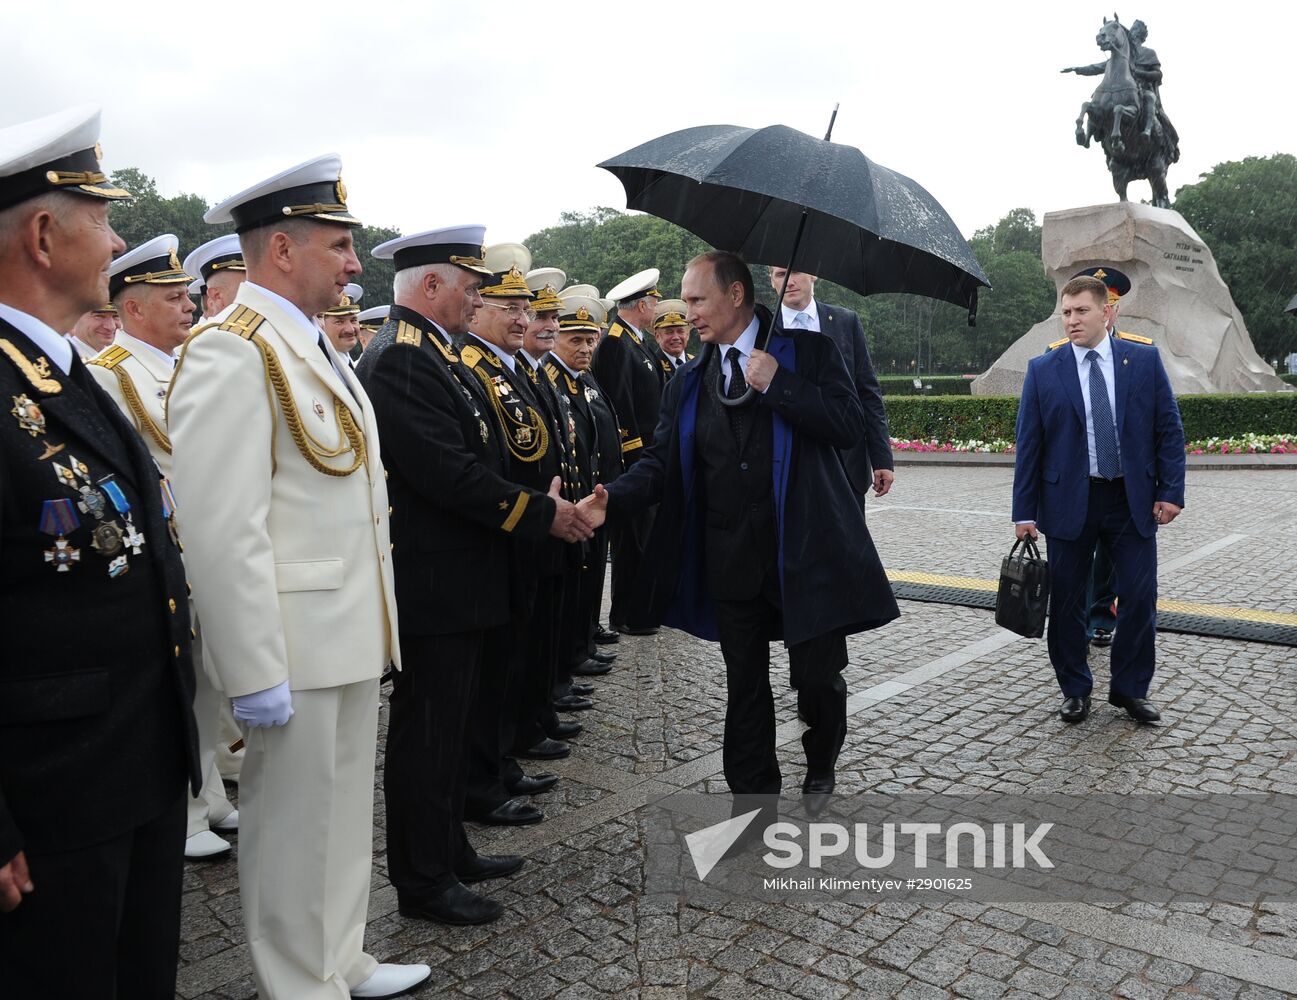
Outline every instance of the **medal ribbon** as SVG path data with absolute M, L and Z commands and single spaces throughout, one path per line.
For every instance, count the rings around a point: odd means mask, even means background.
M 40 520 L 39 529 L 42 533 L 62 537 L 68 535 L 78 527 L 80 523 L 75 511 L 73 503 L 68 499 L 44 500 Z

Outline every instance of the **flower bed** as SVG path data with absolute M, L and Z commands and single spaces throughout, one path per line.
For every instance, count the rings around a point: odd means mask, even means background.
M 1186 443 L 1186 453 L 1193 455 L 1218 454 L 1297 454 L 1297 439 L 1286 435 L 1246 435 L 1232 438 L 1213 438 Z M 1012 454 L 1015 450 L 1014 442 L 1006 439 L 949 441 L 891 439 L 892 452 L 933 453 L 985 453 Z

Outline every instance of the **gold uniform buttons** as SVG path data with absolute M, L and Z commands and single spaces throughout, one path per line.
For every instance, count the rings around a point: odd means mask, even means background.
M 174 645 L 173 655 L 178 658 L 181 650 L 179 645 Z

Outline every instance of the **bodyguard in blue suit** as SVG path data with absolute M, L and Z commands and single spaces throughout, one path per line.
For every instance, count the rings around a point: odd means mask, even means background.
M 735 795 L 778 794 L 782 776 L 775 752 L 775 718 L 769 674 L 769 641 L 783 639 L 808 730 L 802 738 L 808 766 L 802 792 L 818 798 L 833 792 L 835 764 L 846 732 L 846 635 L 880 626 L 898 616 L 898 609 L 837 450 L 851 449 L 864 431 L 864 412 L 838 349 L 829 337 L 793 331 L 771 337 L 765 352 L 753 346 L 772 320 L 768 311 L 754 304 L 751 273 L 735 255 L 713 252 L 692 260 L 683 279 L 683 296 L 705 349 L 668 381 L 652 446 L 617 482 L 582 501 L 588 511 L 630 512 L 661 503 L 638 580 L 636 605 L 661 622 L 720 643 L 727 670 L 727 708 L 723 750 L 724 775 Z M 728 406 L 750 386 L 757 392 L 747 405 Z
M 1018 414 L 1013 509 L 1017 537 L 1047 535 L 1051 594 L 1048 649 L 1064 698 L 1060 714 L 1064 721 L 1080 722 L 1089 714 L 1092 679 L 1087 661 L 1085 592 L 1092 552 L 1100 537 L 1109 544 L 1120 584 L 1121 622 L 1112 646 L 1110 700 L 1139 722 L 1156 722 L 1161 715 L 1147 697 L 1153 674 L 1157 584 L 1156 530 L 1176 517 L 1184 505 L 1184 437 L 1178 407 L 1156 348 L 1109 336 L 1112 312 L 1102 280 L 1077 276 L 1062 289 L 1062 319 L 1070 343 L 1030 362 Z

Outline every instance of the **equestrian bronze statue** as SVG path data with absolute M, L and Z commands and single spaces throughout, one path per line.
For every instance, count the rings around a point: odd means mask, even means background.
M 1127 201 L 1127 185 L 1133 180 L 1148 179 L 1153 191 L 1152 205 L 1170 208 L 1166 176 L 1169 165 L 1179 159 L 1178 134 L 1163 109 L 1160 94 L 1162 71 L 1156 52 L 1146 46 L 1147 28 L 1139 19 L 1128 29 L 1115 18 L 1106 20 L 1095 39 L 1100 49 L 1108 53 L 1107 61 L 1062 70 L 1086 76 L 1104 76 L 1088 102 L 1083 104 L 1076 122 L 1076 141 L 1088 149 L 1092 137 L 1100 140 L 1119 200 Z

